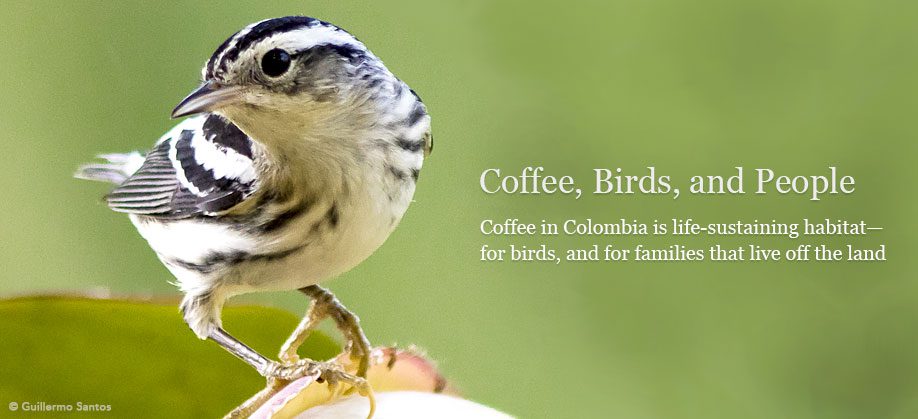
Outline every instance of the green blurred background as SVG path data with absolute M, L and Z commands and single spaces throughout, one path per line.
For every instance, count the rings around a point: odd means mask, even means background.
M 306 14 L 333 22 L 353 32 L 423 97 L 431 112 L 437 145 L 422 174 L 414 206 L 385 246 L 355 270 L 328 284 L 361 318 L 371 340 L 377 344 L 417 344 L 425 348 L 466 396 L 522 417 L 709 418 L 918 418 L 918 270 L 916 266 L 916 112 L 918 99 L 918 3 L 892 0 L 642 1 L 459 1 L 69 2 L 1 0 L 0 5 L 0 133 L 3 137 L 0 293 L 9 295 L 108 288 L 117 295 L 176 296 L 170 277 L 124 216 L 109 212 L 99 199 L 107 187 L 71 179 L 73 169 L 96 153 L 145 149 L 174 123 L 167 118 L 172 106 L 197 84 L 200 66 L 224 38 L 250 22 L 277 15 Z M 885 263 L 490 264 L 478 261 L 480 245 L 535 244 L 542 239 L 484 238 L 477 230 L 482 218 L 527 220 L 692 218 L 704 222 L 758 219 L 842 218 L 879 225 L 887 229 L 852 242 L 865 246 L 888 245 Z M 542 165 L 555 174 L 572 174 L 589 189 L 592 168 L 621 168 L 632 174 L 651 164 L 684 189 L 680 200 L 659 196 L 586 196 L 578 202 L 563 196 L 487 196 L 477 187 L 480 171 L 494 166 L 513 173 L 528 165 Z M 689 197 L 684 179 L 696 174 L 729 174 L 735 165 L 772 168 L 783 174 L 822 174 L 830 164 L 857 179 L 857 192 L 813 202 L 795 195 Z M 558 238 L 547 242 L 558 248 L 596 243 L 709 246 L 710 240 Z M 239 298 L 302 312 L 306 301 L 294 292 Z M 776 237 L 756 241 L 776 248 L 817 241 Z M 853 240 L 835 237 L 825 242 L 838 247 Z

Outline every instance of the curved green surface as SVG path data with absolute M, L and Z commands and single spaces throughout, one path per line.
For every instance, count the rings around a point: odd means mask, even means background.
M 116 300 L 100 300 L 64 297 L 31 297 L 0 301 L 0 392 L 5 402 L 63 404 L 102 404 L 111 406 L 111 414 L 121 417 L 219 417 L 259 390 L 265 381 L 251 368 L 212 342 L 198 340 L 183 322 L 176 305 Z M 298 319 L 288 312 L 262 307 L 228 307 L 223 314 L 224 326 L 240 339 L 267 356 L 274 356 L 282 342 L 297 324 Z M 300 353 L 317 359 L 329 359 L 339 351 L 338 346 L 326 336 L 315 333 L 301 349 Z M 5 405 L 0 407 L 0 417 L 9 412 Z

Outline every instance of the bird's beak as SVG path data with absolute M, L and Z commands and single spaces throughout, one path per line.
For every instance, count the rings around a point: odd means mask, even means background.
M 232 86 L 224 86 L 212 81 L 207 81 L 182 100 L 174 109 L 171 114 L 172 118 L 176 118 L 212 111 L 231 104 L 240 102 L 242 101 L 240 88 Z

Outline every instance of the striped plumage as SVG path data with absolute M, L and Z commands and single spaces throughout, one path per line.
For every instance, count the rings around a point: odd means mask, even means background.
M 217 113 L 187 119 L 161 138 L 143 159 L 138 153 L 123 155 L 105 155 L 106 163 L 83 166 L 79 176 L 91 179 L 108 180 L 119 185 L 105 197 L 110 207 L 116 211 L 165 219 L 182 219 L 198 215 L 213 216 L 240 203 L 253 193 L 257 186 L 257 176 L 253 159 L 251 139 Z M 115 175 L 107 177 L 99 176 L 103 173 Z
M 201 339 L 210 337 L 221 327 L 220 310 L 226 298 L 246 292 L 299 289 L 339 275 L 364 260 L 383 243 L 401 219 L 411 201 L 424 157 L 431 150 L 430 119 L 420 98 L 358 40 L 333 24 L 300 16 L 265 20 L 242 29 L 219 46 L 202 71 L 207 98 L 196 92 L 178 107 L 200 115 L 186 119 L 161 138 L 144 157 L 137 153 L 101 156 L 105 162 L 83 166 L 76 176 L 118 184 L 106 199 L 112 210 L 126 213 L 176 279 L 185 296 L 181 306 L 187 323 Z M 289 60 L 289 69 L 277 76 L 268 73 L 268 52 Z

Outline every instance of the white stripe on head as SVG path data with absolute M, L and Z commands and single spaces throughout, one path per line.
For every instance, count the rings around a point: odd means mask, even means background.
M 232 50 L 241 38 L 250 32 L 257 25 L 271 19 L 265 19 L 251 24 L 245 27 L 235 34 L 231 38 L 226 44 L 219 56 L 215 57 L 211 57 L 202 69 L 202 80 L 206 79 L 209 65 L 213 63 L 214 71 L 220 63 L 228 51 Z
M 240 53 L 234 62 L 244 62 L 248 60 L 254 60 L 273 49 L 282 49 L 291 54 L 307 50 L 320 45 L 345 46 L 360 50 L 368 56 L 372 56 L 363 43 L 347 32 L 334 26 L 318 25 L 298 28 L 292 31 L 277 33 L 255 43 Z

